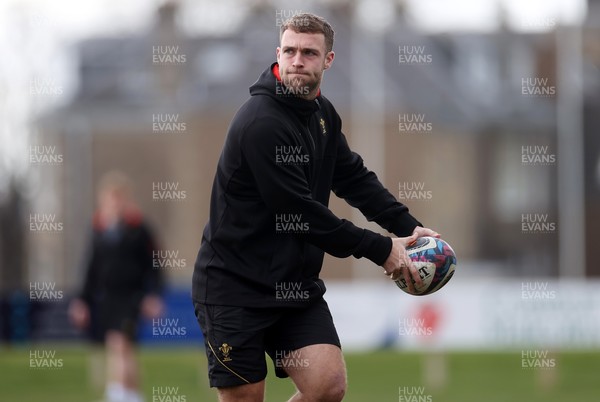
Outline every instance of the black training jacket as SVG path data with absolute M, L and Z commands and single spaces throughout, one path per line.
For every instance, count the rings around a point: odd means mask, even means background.
M 112 235 L 102 223 L 98 213 L 94 219 L 94 225 L 84 284 L 80 297 L 89 304 L 104 303 L 112 299 L 126 299 L 140 301 L 147 294 L 161 294 L 163 282 L 161 272 L 153 266 L 153 252 L 157 249 L 151 231 L 138 213 L 129 213 L 122 217 Z
M 250 87 L 251 97 L 239 110 L 232 120 L 218 164 L 212 190 L 209 221 L 206 225 L 194 269 L 192 297 L 195 301 L 205 304 L 257 307 L 300 306 L 323 295 L 325 287 L 319 276 L 325 252 L 337 257 L 365 257 L 382 266 L 391 251 L 391 239 L 374 232 L 357 227 L 348 221 L 337 217 L 327 208 L 331 191 L 362 212 L 369 221 L 373 221 L 398 236 L 408 236 L 420 223 L 383 186 L 374 173 L 367 169 L 359 155 L 351 151 L 341 130 L 342 122 L 332 104 L 322 95 L 311 101 L 292 96 L 292 90 L 281 85 L 277 62 L 262 73 L 257 82 Z

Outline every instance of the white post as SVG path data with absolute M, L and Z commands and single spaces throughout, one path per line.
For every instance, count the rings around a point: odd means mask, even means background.
M 559 241 L 558 246 L 559 272 L 560 278 L 584 278 L 586 273 L 585 248 L 585 226 L 583 129 L 582 62 L 582 35 L 581 28 L 576 25 L 569 27 L 559 27 L 556 34 L 557 46 L 557 178 L 558 190 L 558 223 Z

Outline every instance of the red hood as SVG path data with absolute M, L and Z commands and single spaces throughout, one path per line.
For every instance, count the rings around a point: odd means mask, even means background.
M 129 208 L 121 217 L 121 221 L 125 223 L 126 226 L 134 227 L 138 226 L 142 223 L 143 219 L 141 212 L 136 208 Z M 93 218 L 93 228 L 96 230 L 102 231 L 107 228 L 107 224 L 101 215 L 99 211 L 95 211 Z

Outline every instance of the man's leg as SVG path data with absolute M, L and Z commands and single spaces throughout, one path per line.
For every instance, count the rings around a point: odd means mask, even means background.
M 263 381 L 256 383 L 230 387 L 224 387 L 218 388 L 218 398 L 219 402 L 264 402 L 265 381 Z
M 338 335 L 330 312 L 325 300 L 321 299 L 309 304 L 304 308 L 287 309 L 275 325 L 269 329 L 267 336 L 267 351 L 274 363 L 276 376 L 282 378 L 291 377 L 299 391 L 292 397 L 291 402 L 304 401 L 341 401 L 344 396 L 346 388 L 346 371 Z
M 111 392 L 123 393 L 123 398 L 129 398 L 129 400 L 141 400 L 141 396 L 139 393 L 139 375 L 134 345 L 125 334 L 119 331 L 109 330 L 106 335 L 107 357 L 108 361 L 107 363 L 108 375 L 112 375 L 112 387 L 120 387 L 117 391 L 111 390 Z
M 264 333 L 269 326 L 276 322 L 281 314 L 269 309 L 255 309 L 242 307 L 206 305 L 195 303 L 195 312 L 203 334 L 208 362 L 209 386 L 217 388 L 218 397 L 221 402 L 245 401 L 250 402 L 260 402 L 264 401 L 265 379 L 267 372 L 265 353 Z
M 308 401 L 313 402 L 341 402 L 347 389 L 346 370 L 341 350 L 338 346 L 327 344 L 317 344 L 304 347 L 290 353 L 282 359 L 281 366 L 286 367 L 285 371 L 297 386 L 297 393 L 291 398 L 290 402 Z

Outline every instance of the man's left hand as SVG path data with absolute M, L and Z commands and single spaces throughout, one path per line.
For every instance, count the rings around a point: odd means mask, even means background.
M 413 235 L 417 233 L 417 237 L 432 236 L 430 237 L 440 238 L 440 234 L 436 232 L 431 229 L 418 226 L 413 230 Z
M 164 311 L 164 304 L 161 298 L 155 295 L 147 295 L 142 299 L 141 306 L 141 312 L 143 316 L 148 319 L 154 319 L 160 317 Z

